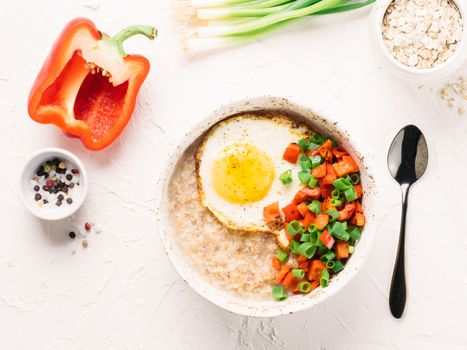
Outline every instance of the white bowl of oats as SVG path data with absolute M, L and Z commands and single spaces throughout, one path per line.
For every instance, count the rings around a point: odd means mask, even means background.
M 198 293 L 215 304 L 229 311 L 243 315 L 268 317 L 286 314 L 310 308 L 327 299 L 332 295 L 344 289 L 348 282 L 357 275 L 368 253 L 376 230 L 375 207 L 375 184 L 370 170 L 354 147 L 355 143 L 350 143 L 347 134 L 339 129 L 336 124 L 319 116 L 311 109 L 282 98 L 270 97 L 259 97 L 236 102 L 218 109 L 186 135 L 171 156 L 158 188 L 158 205 L 156 213 L 161 238 L 166 252 L 181 277 Z M 312 141 L 304 146 L 312 148 L 312 142 L 325 144 L 332 139 L 335 148 L 345 152 L 358 163 L 363 196 L 362 207 L 367 218 L 360 236 L 355 240 L 347 258 L 340 257 L 336 250 L 335 259 L 343 259 L 341 268 L 336 269 L 338 260 L 325 262 L 330 275 L 326 277 L 322 269 L 319 283 L 315 278 L 314 262 L 304 261 L 310 268 L 296 267 L 299 261 L 292 245 L 289 251 L 278 244 L 278 237 L 271 232 L 238 230 L 227 225 L 207 207 L 203 205 L 202 193 L 197 174 L 203 174 L 201 170 L 206 158 L 199 164 L 199 150 L 207 150 L 206 140 L 214 140 L 213 134 L 221 133 L 227 143 L 233 137 L 231 132 L 221 132 L 221 127 L 237 127 L 241 125 L 246 129 L 238 137 L 250 136 L 256 141 L 269 139 L 272 143 L 282 143 L 283 139 L 273 135 L 286 124 L 295 130 L 308 128 L 312 135 L 322 134 L 323 139 Z M 278 171 L 273 181 L 281 182 L 280 186 L 289 186 L 281 193 L 287 198 L 288 189 L 300 180 L 302 189 L 317 185 L 304 184 L 298 173 L 293 173 L 293 183 L 285 183 Z M 320 250 L 306 251 L 299 253 L 314 261 L 325 261 Z M 277 122 L 278 118 L 284 122 L 271 128 L 265 127 L 260 131 L 253 128 L 251 123 Z M 287 215 L 283 207 L 288 201 L 280 195 L 278 200 L 287 222 Z M 287 266 L 292 268 L 279 283 L 277 278 Z M 296 289 L 284 282 L 290 274 L 292 284 L 297 281 Z M 289 288 L 287 295 L 277 293 L 283 285 Z M 281 268 L 277 268 L 273 262 L 280 258 Z M 307 241 L 296 248 L 297 254 L 302 246 L 306 246 Z M 245 205 L 243 209 L 250 211 L 253 207 Z M 324 190 L 319 184 L 319 190 L 324 197 Z M 266 150 L 273 156 L 273 147 Z M 308 212 L 300 225 L 304 226 Z M 307 235 L 303 230 L 300 241 Z M 313 224 L 306 229 L 314 229 Z M 286 164 L 287 169 L 294 166 Z M 241 167 L 237 161 L 235 167 Z
M 456 71 L 466 59 L 466 46 L 467 34 L 465 28 L 465 19 L 466 11 L 464 2 L 457 0 L 384 0 L 377 3 L 373 10 L 372 27 L 372 32 L 374 46 L 385 66 L 393 73 L 400 77 L 414 82 L 435 81 L 440 81 Z

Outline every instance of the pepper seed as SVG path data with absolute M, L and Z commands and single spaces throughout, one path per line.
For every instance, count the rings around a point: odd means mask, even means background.
M 40 186 L 39 185 L 35 185 L 34 187 L 34 191 L 38 192 L 40 190 Z
M 75 239 L 76 237 L 76 233 L 72 231 L 70 233 L 69 231 L 69 236 L 71 239 Z
M 34 195 L 36 196 L 34 197 L 36 201 L 38 201 L 42 199 L 42 196 L 38 193 Z

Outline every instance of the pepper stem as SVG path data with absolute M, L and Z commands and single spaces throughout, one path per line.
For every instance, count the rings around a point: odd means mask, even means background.
M 122 57 L 128 56 L 123 47 L 123 42 L 132 36 L 140 34 L 145 36 L 152 41 L 157 35 L 157 30 L 155 27 L 146 25 L 134 25 L 125 28 L 119 32 L 115 35 L 109 38 L 104 38 L 108 41 L 116 45 Z

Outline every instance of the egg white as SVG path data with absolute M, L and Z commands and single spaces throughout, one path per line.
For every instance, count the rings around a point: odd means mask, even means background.
M 300 125 L 285 116 L 263 116 L 251 114 L 244 114 L 232 117 L 218 123 L 206 135 L 196 154 L 198 188 L 202 205 L 208 208 L 223 224 L 232 229 L 256 232 L 272 232 L 263 219 L 263 208 L 272 203 L 278 201 L 281 208 L 290 203 L 297 192 L 303 186 L 297 178 L 297 174 L 301 169 L 299 164 L 292 164 L 282 159 L 283 153 L 288 145 L 310 134 L 310 129 L 304 125 Z M 262 199 L 255 202 L 242 204 L 232 203 L 219 196 L 213 187 L 212 168 L 215 161 L 226 147 L 234 144 L 251 144 L 267 154 L 272 160 L 274 165 L 275 177 L 267 195 Z M 292 183 L 284 186 L 279 179 L 280 173 L 292 168 Z

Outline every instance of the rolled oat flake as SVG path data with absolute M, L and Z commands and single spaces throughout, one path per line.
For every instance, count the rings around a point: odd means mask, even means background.
M 422 69 L 431 68 L 449 59 L 458 47 L 463 33 L 463 21 L 459 10 L 453 0 L 394 0 L 387 9 L 383 19 L 382 32 L 384 42 L 389 51 L 398 61 L 407 66 Z

